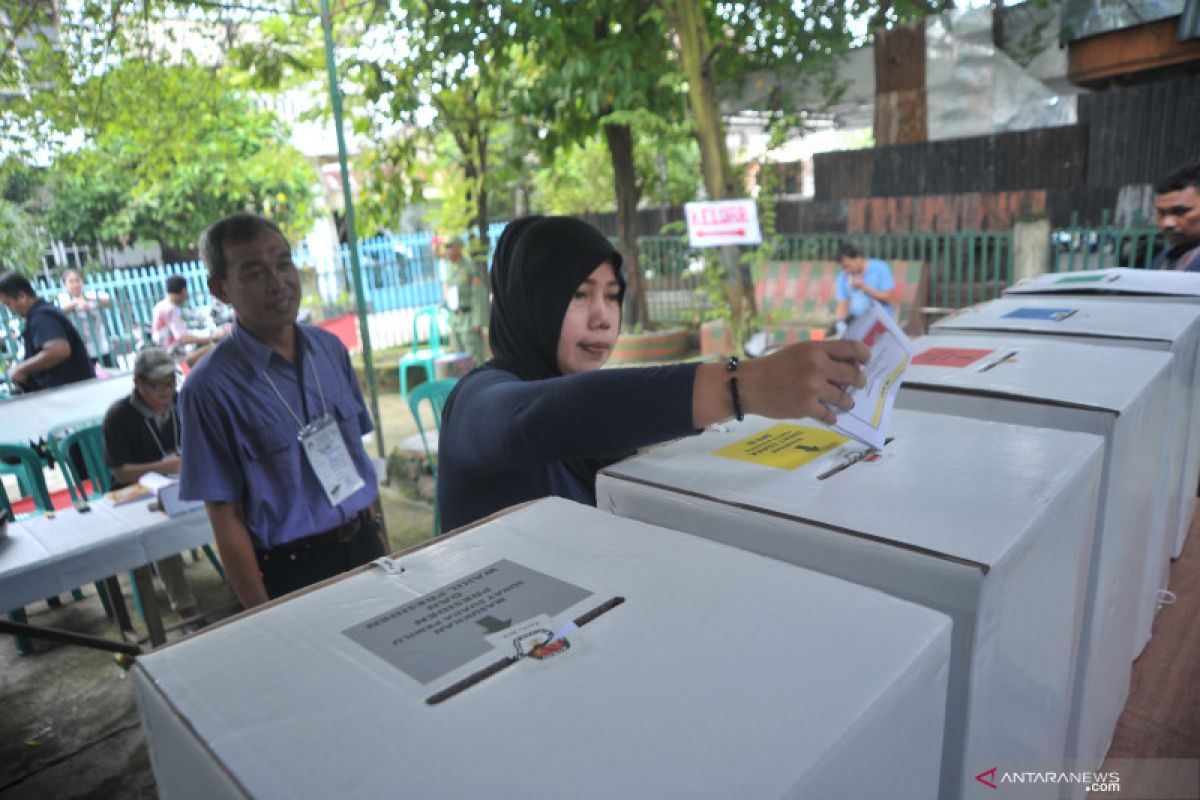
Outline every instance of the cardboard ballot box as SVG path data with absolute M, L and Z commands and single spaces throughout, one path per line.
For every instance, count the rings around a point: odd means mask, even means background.
M 398 575 L 366 567 L 138 658 L 132 677 L 161 797 L 380 798 L 659 797 L 932 798 L 937 788 L 951 633 L 947 616 L 848 582 L 551 498 L 521 507 L 397 558 Z
M 1171 352 L 1175 358 L 1167 425 L 1169 449 L 1164 455 L 1173 472 L 1169 485 L 1177 489 L 1168 500 L 1168 530 L 1172 531 L 1169 548 L 1173 557 L 1179 556 L 1191 524 L 1200 469 L 1200 414 L 1195 407 L 1200 401 L 1197 366 L 1200 343 L 1200 305 L 1172 302 L 1142 302 L 1133 299 L 1012 296 L 965 309 L 931 326 L 930 335 L 992 335 L 999 330 L 1006 335 L 1061 336 L 1075 341 Z
M 1200 273 L 1141 269 L 1114 268 L 1110 269 L 1060 274 L 1045 274 L 1022 282 L 1005 291 L 1005 296 L 1050 295 L 1076 295 L 1100 297 L 1106 300 L 1145 303 L 1164 302 L 1200 305 Z M 1200 475 L 1200 410 L 1196 410 L 1200 395 L 1199 388 L 1188 405 L 1192 412 L 1182 471 L 1178 521 L 1174 540 L 1170 548 L 1172 557 L 1177 558 L 1181 554 L 1195 508 L 1195 494 Z
M 892 415 L 891 442 L 879 453 L 845 440 L 814 422 L 776 422 L 756 417 L 649 451 L 604 470 L 597 481 L 598 507 L 622 516 L 670 527 L 870 586 L 950 614 L 954 627 L 940 798 L 987 797 L 990 789 L 973 778 L 999 763 L 1060 765 L 1065 748 L 1072 683 L 1100 479 L 1102 440 L 1098 436 L 898 410 Z M 1027 797 L 1057 796 L 1051 786 Z
M 989 338 L 940 336 L 919 338 L 895 407 L 1025 425 L 1099 434 L 1104 437 L 1104 466 L 1074 687 L 1068 758 L 1098 770 L 1128 695 L 1132 660 L 1149 639 L 1159 590 L 1165 586 L 1169 562 L 1166 533 L 1166 465 L 1162 458 L 1172 356 L 1168 353 L 1068 342 L 1054 337 L 1010 338 L 999 336 Z
M 1200 303 L 1200 273 L 1124 268 L 1105 269 L 1059 273 L 1047 273 L 1026 279 L 1004 291 L 1004 295 L 1062 295 L 1125 296 L 1151 300 L 1187 301 L 1191 298 Z

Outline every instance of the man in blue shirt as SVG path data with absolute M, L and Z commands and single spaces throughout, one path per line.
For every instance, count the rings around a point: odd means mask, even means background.
M 894 316 L 894 305 L 896 298 L 895 284 L 889 265 L 882 260 L 866 258 L 858 248 L 848 243 L 842 243 L 835 256 L 842 268 L 836 282 L 836 296 L 837 304 L 835 312 L 837 333 L 842 333 L 849 322 L 866 311 L 875 303 L 881 304 Z
M 78 331 L 68 318 L 56 307 L 39 298 L 27 278 L 14 271 L 0 276 L 0 301 L 14 314 L 25 319 L 23 335 L 24 358 L 9 370 L 9 379 L 27 392 L 51 388 L 96 377 L 85 346 Z
M 295 322 L 302 295 L 289 244 L 275 222 L 242 212 L 213 223 L 200 238 L 200 252 L 208 270 L 211 294 L 235 309 L 235 330 L 192 370 L 181 392 L 181 497 L 204 501 L 231 584 L 242 604 L 248 608 L 367 563 L 385 553 L 376 477 L 360 437 L 374 428 L 345 348 L 333 334 Z
M 1151 268 L 1160 269 L 1200 272 L 1200 163 L 1177 169 L 1154 185 L 1157 225 L 1169 244 L 1155 259 Z

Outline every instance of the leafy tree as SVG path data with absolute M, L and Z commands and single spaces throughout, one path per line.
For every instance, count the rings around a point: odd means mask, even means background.
M 650 171 L 638 169 L 636 141 L 667 136 L 683 111 L 680 76 L 663 46 L 667 32 L 660 14 L 655 12 L 652 0 L 583 0 L 567 5 L 547 0 L 509 3 L 505 12 L 511 18 L 531 60 L 540 67 L 535 79 L 523 86 L 522 106 L 530 116 L 544 120 L 546 134 L 539 142 L 539 150 L 548 161 L 600 134 L 608 147 L 621 247 L 628 268 L 625 319 L 633 327 L 647 321 L 647 315 L 637 245 L 637 212 Z
M 30 276 L 40 273 L 43 265 L 43 248 L 36 234 L 34 221 L 15 204 L 0 198 L 0 272 L 15 271 Z
M 176 248 L 191 249 L 203 225 L 233 210 L 252 208 L 271 215 L 290 233 L 305 232 L 311 223 L 313 170 L 301 154 L 286 143 L 286 129 L 273 114 L 242 94 L 229 88 L 214 70 L 191 64 L 167 66 L 131 58 L 79 90 L 85 101 L 98 93 L 106 98 L 89 117 L 90 145 L 59 158 L 48 179 L 52 199 L 47 214 L 47 225 L 58 238 L 113 242 L 140 238 L 155 239 Z

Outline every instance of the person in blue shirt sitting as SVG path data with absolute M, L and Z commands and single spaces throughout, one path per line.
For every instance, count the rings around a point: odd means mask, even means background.
M 877 259 L 867 259 L 856 246 L 842 242 L 835 256 L 843 271 L 837 277 L 836 289 L 835 332 L 840 335 L 854 318 L 864 313 L 875 303 L 881 304 L 894 316 L 895 312 L 893 306 L 896 301 L 895 283 L 889 265 L 884 261 Z

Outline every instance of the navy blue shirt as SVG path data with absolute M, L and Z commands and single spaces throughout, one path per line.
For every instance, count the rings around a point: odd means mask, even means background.
M 178 397 L 181 423 L 181 498 L 192 500 L 241 503 L 247 527 L 259 549 L 267 549 L 340 526 L 367 507 L 377 497 L 377 479 L 360 437 L 374 429 L 345 346 L 333 335 L 316 327 L 296 326 L 297 346 L 303 353 L 303 382 L 295 365 L 236 325 L 232 336 L 226 337 L 191 371 Z M 337 422 L 348 452 L 365 485 L 336 506 L 331 505 L 298 440 L 300 428 L 292 414 L 308 422 L 317 421 L 326 410 Z
M 1191 272 L 1200 272 L 1200 241 L 1189 244 L 1167 247 L 1158 254 L 1151 265 L 1151 269 L 1174 270 L 1179 270 Z
M 84 343 L 78 331 L 61 310 L 39 298 L 30 309 L 25 318 L 23 337 L 26 360 L 43 351 L 48 343 L 55 340 L 65 340 L 71 350 L 68 358 L 47 371 L 30 374 L 29 380 L 36 391 L 94 378 L 95 374 Z
M 522 381 L 511 373 L 492 367 L 477 370 L 460 381 L 449 399 L 438 440 L 438 493 L 442 530 L 451 530 L 518 503 L 553 495 L 595 506 L 595 485 L 572 472 L 564 462 L 629 453 L 640 447 L 693 434 L 692 396 L 696 363 L 660 367 L 598 370 L 538 381 Z

